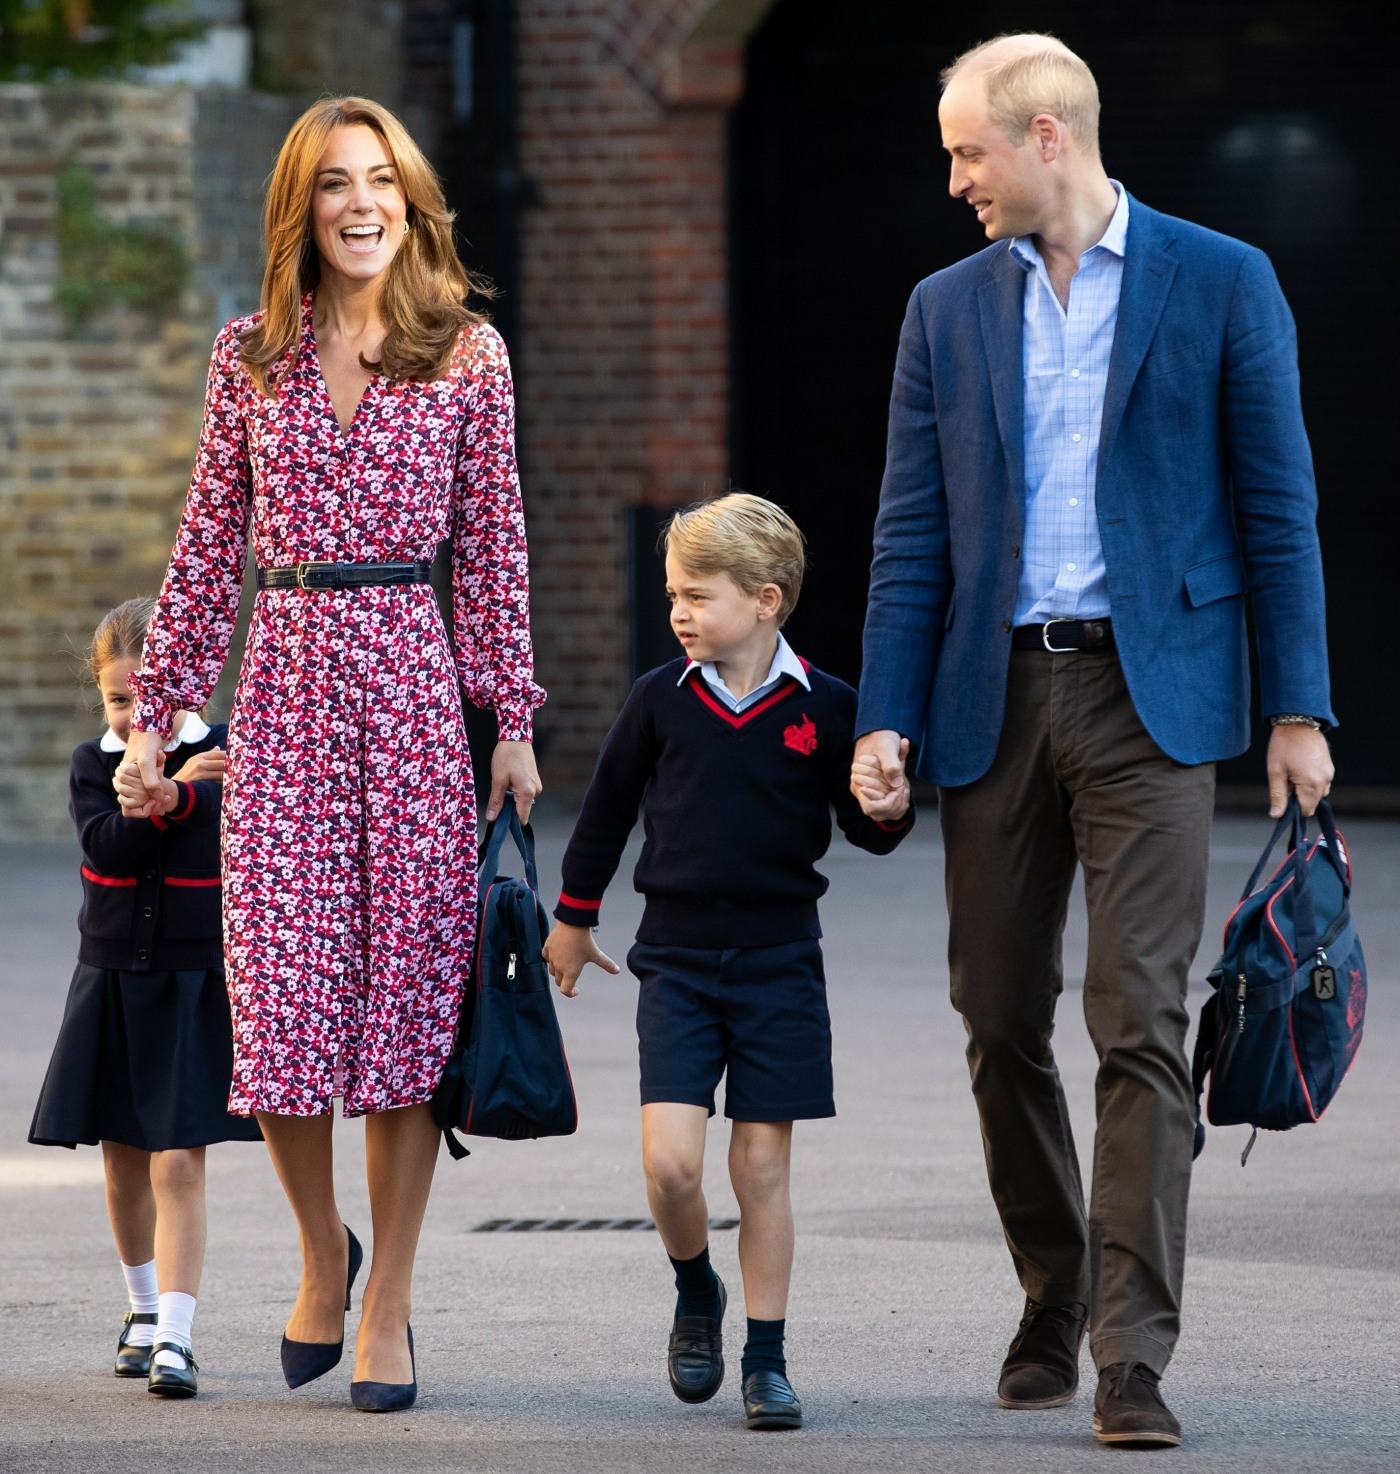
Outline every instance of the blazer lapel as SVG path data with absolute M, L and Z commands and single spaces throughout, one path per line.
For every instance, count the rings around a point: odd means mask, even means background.
M 1108 463 L 1132 387 L 1140 370 L 1164 310 L 1178 264 L 1163 248 L 1162 233 L 1156 214 L 1130 196 L 1130 211 L 1119 307 L 1106 384 L 1096 479 L 1099 483 Z
M 979 314 L 997 424 L 1004 450 L 1015 525 L 1019 525 L 1025 502 L 1024 439 L 1023 310 L 1026 272 L 1012 257 L 1009 246 L 997 259 L 987 279 L 978 290 Z

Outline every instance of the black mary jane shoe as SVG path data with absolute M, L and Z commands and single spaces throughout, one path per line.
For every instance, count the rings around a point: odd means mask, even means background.
M 373 1413 L 386 1413 L 403 1411 L 413 1406 L 417 1397 L 416 1362 L 411 1324 L 407 1328 L 407 1337 L 414 1380 L 405 1384 L 391 1384 L 367 1380 L 363 1381 L 352 1381 L 350 1389 L 352 1406 L 358 1410 Z
M 194 1397 L 198 1390 L 197 1376 L 199 1369 L 190 1349 L 178 1343 L 163 1341 L 152 1346 L 152 1358 L 147 1389 L 152 1394 L 167 1398 L 185 1398 Z M 175 1353 L 186 1363 L 183 1367 L 160 1366 L 154 1359 L 156 1354 L 163 1352 Z
M 782 1373 L 770 1370 L 751 1372 L 743 1381 L 742 1389 L 745 1411 L 746 1428 L 753 1430 L 775 1430 L 796 1429 L 802 1427 L 802 1407 L 787 1377 Z
M 292 1340 L 284 1334 L 281 1341 L 280 1354 L 284 1378 L 288 1387 L 294 1389 L 315 1380 L 330 1371 L 340 1362 L 343 1353 L 344 1337 L 334 1343 L 304 1342 Z M 363 1247 L 346 1224 L 349 1251 L 345 1305 L 347 1313 L 351 1307 L 351 1293 L 353 1285 L 363 1261 Z
M 718 1317 L 677 1315 L 674 1319 L 668 1347 L 668 1373 L 673 1393 L 684 1402 L 697 1405 L 713 1398 L 722 1384 L 725 1371 L 723 1356 L 722 1323 L 727 1303 L 727 1295 L 723 1283 L 717 1276 L 719 1303 Z
M 127 1341 L 127 1332 L 132 1325 L 156 1325 L 159 1317 L 154 1313 L 129 1312 L 124 1317 L 123 1330 L 119 1337 L 114 1367 L 114 1375 L 124 1378 L 146 1378 L 149 1374 L 152 1355 L 152 1345 L 134 1345 Z

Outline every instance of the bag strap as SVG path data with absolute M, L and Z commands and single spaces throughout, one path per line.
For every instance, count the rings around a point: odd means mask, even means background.
M 1349 897 L 1351 889 L 1347 863 L 1330 804 L 1324 797 L 1319 802 L 1316 812 L 1317 821 L 1322 834 L 1326 841 L 1325 851 L 1343 887 L 1344 894 Z
M 1296 956 L 1299 963 L 1313 955 L 1317 949 L 1318 932 L 1310 872 L 1307 863 L 1307 826 L 1297 799 L 1293 794 L 1289 805 L 1293 823 L 1292 850 L 1294 889 L 1292 914 L 1297 950 Z
M 507 835 L 513 840 L 523 860 L 526 880 L 532 891 L 539 892 L 533 834 L 530 826 L 521 824 L 512 791 L 507 791 L 502 808 L 497 817 L 488 823 L 479 851 L 479 877 L 488 884 L 494 878 Z
M 1296 831 L 1302 820 L 1301 811 L 1295 794 L 1291 795 L 1284 813 L 1279 819 L 1261 855 L 1243 889 L 1240 899 L 1244 900 L 1253 894 L 1263 876 L 1273 851 L 1284 834 L 1291 829 L 1295 829 L 1295 846 L 1297 842 Z

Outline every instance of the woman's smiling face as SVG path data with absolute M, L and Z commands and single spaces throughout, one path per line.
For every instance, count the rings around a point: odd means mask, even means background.
M 312 234 L 324 271 L 333 271 L 356 282 L 375 279 L 387 269 L 401 245 L 407 226 L 407 205 L 389 149 L 379 134 L 366 125 L 339 126 L 333 131 L 317 167 L 311 215 Z

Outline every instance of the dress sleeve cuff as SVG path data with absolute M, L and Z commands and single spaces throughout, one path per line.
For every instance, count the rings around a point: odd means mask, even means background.
M 139 677 L 133 677 L 131 683 L 135 699 L 131 726 L 136 730 L 153 732 L 163 737 L 169 737 L 176 708 L 172 701 L 140 690 Z
M 533 708 L 526 702 L 511 702 L 499 705 L 496 709 L 499 740 L 533 742 Z
M 590 928 L 598 924 L 601 905 L 601 901 L 575 897 L 562 891 L 553 914 L 558 921 L 574 926 Z

